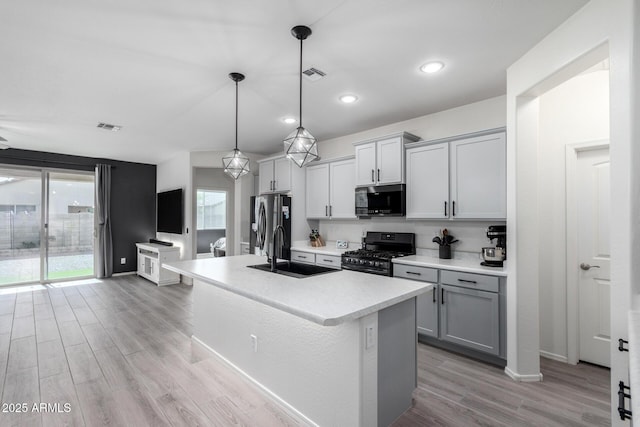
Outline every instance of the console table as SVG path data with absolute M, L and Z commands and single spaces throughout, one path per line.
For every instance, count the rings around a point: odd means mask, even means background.
M 136 243 L 137 249 L 137 274 L 142 277 L 155 283 L 160 286 L 175 284 L 180 283 L 180 275 L 172 271 L 162 268 L 163 263 L 178 261 L 180 260 L 180 247 L 168 246 L 151 243 Z

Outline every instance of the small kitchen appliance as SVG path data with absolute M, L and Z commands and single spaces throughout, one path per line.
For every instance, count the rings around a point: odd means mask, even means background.
M 393 276 L 393 269 L 392 258 L 416 254 L 415 237 L 415 233 L 366 232 L 364 248 L 343 253 L 342 258 L 342 268 L 345 269 L 389 276 Z
M 503 262 L 506 258 L 507 251 L 506 250 L 506 225 L 492 225 L 487 228 L 486 234 L 490 241 L 496 240 L 496 247 L 483 247 L 482 250 L 483 261 L 480 265 L 494 267 L 503 267 Z

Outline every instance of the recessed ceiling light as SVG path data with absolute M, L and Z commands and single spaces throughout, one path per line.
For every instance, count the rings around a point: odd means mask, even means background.
M 420 67 L 420 70 L 425 73 L 434 73 L 440 71 L 444 66 L 445 65 L 441 62 L 435 61 L 437 62 L 430 62 L 425 64 Z
M 348 95 L 343 95 L 339 97 L 339 100 L 344 103 L 348 104 L 356 102 L 358 99 L 358 97 L 354 95 L 350 94 L 346 94 Z
M 286 117 L 282 119 L 283 122 L 287 124 L 292 124 L 297 122 L 298 121 L 294 118 L 290 117 Z

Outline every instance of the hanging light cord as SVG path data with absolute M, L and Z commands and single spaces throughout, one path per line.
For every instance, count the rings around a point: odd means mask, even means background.
M 303 40 L 301 37 L 300 42 L 300 60 L 299 71 L 300 69 L 299 76 L 299 88 L 300 86 L 299 95 L 299 127 L 302 127 L 302 64 L 303 44 Z
M 236 88 L 236 107 L 235 116 L 236 114 L 235 121 L 235 151 L 238 151 L 238 100 L 238 82 L 236 79 L 235 84 Z

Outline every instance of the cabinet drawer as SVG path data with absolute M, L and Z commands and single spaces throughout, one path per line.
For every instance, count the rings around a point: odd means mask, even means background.
M 339 269 L 341 268 L 341 257 L 339 256 L 328 255 L 316 254 L 315 257 L 316 264 L 334 268 Z
M 436 283 L 438 282 L 438 270 L 433 268 L 413 266 L 409 265 L 401 264 L 393 264 L 393 273 L 394 277 L 400 277 L 415 280 Z
M 316 260 L 315 258 L 315 254 L 306 252 L 295 251 L 291 251 L 291 261 L 315 264 Z
M 457 272 L 455 271 L 441 270 L 441 283 L 450 285 L 486 291 L 499 293 L 499 277 L 469 273 Z

